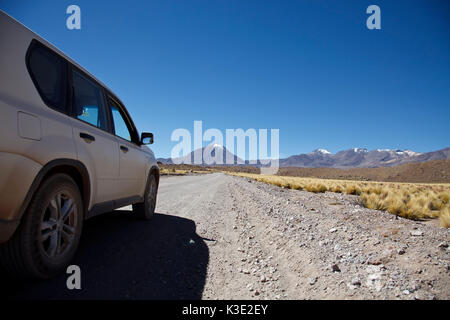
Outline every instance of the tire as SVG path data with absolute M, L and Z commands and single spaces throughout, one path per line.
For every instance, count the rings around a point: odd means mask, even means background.
M 79 189 L 71 177 L 65 174 L 55 174 L 42 183 L 36 192 L 22 219 L 21 223 L 10 240 L 0 246 L 0 261 L 8 272 L 21 277 L 44 279 L 51 278 L 65 270 L 77 250 L 82 230 L 84 214 L 83 204 Z
M 158 186 L 157 181 L 155 175 L 150 174 L 147 183 L 146 190 L 144 196 L 144 201 L 140 203 L 133 204 L 133 214 L 137 217 L 141 219 L 150 220 L 154 215 L 156 204 Z

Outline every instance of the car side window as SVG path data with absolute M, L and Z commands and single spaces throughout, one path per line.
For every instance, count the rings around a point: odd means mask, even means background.
M 28 66 L 31 77 L 39 93 L 46 104 L 53 108 L 66 113 L 65 104 L 66 78 L 66 62 L 60 57 L 49 49 L 39 43 L 33 42 L 28 55 Z
M 111 110 L 116 135 L 126 140 L 132 142 L 130 130 L 124 117 L 121 111 L 120 112 L 120 107 L 111 99 L 109 99 L 109 103 Z
M 107 122 L 106 111 L 103 98 L 103 93 L 101 87 L 73 68 L 72 76 L 73 96 L 73 105 L 76 118 L 104 130 L 107 130 Z

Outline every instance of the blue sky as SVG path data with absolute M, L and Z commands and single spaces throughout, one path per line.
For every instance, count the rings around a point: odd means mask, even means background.
M 310 152 L 317 148 L 325 148 L 332 152 L 354 147 L 406 149 L 423 152 L 449 147 L 450 137 L 450 5 L 448 1 L 330 1 L 312 0 L 298 1 L 190 0 L 168 1 L 59 1 L 0 0 L 0 8 L 51 42 L 83 66 L 112 89 L 123 101 L 140 131 L 152 131 L 155 135 L 155 143 L 152 147 L 158 157 L 168 157 L 175 142 L 170 141 L 171 132 L 178 127 L 193 130 L 193 120 L 202 120 L 204 129 L 217 128 L 225 132 L 225 128 L 280 128 L 280 156 Z M 67 30 L 66 25 L 66 7 L 76 3 L 81 9 L 81 30 Z M 367 30 L 365 9 L 373 3 L 381 8 L 381 30 Z

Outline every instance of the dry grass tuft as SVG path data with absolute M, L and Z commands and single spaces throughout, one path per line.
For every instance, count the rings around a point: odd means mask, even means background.
M 327 191 L 327 187 L 325 185 L 321 184 L 308 184 L 305 188 L 305 190 L 310 192 L 317 193 L 322 193 L 326 191 Z
M 450 211 L 449 207 L 446 207 L 441 213 L 439 216 L 441 225 L 442 227 L 449 228 L 450 226 Z
M 357 186 L 353 184 L 352 184 L 348 186 L 347 185 L 346 192 L 347 194 L 356 195 L 360 195 L 361 193 L 361 189 Z
M 303 190 L 315 193 L 322 193 L 327 191 L 339 193 L 344 192 L 351 195 L 359 195 L 361 201 L 364 206 L 371 209 L 388 211 L 392 214 L 415 220 L 439 217 L 443 226 L 450 227 L 450 184 L 423 184 L 405 183 L 354 181 L 308 178 L 267 175 L 263 175 L 248 173 L 227 173 L 254 179 L 263 182 L 281 187 L 297 190 Z
M 343 187 L 341 185 L 338 185 L 331 187 L 330 191 L 337 193 L 342 193 L 343 191 Z
M 441 193 L 440 193 L 438 197 L 445 205 L 449 204 L 450 200 L 450 192 L 443 192 Z

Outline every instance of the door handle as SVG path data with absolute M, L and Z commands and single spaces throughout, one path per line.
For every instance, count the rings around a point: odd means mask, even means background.
M 80 132 L 80 137 L 83 139 L 87 140 L 91 142 L 95 141 L 95 137 L 89 134 L 82 132 Z
M 128 152 L 129 149 L 128 148 L 124 146 L 120 146 L 120 149 L 124 152 L 126 152 L 124 153 Z

